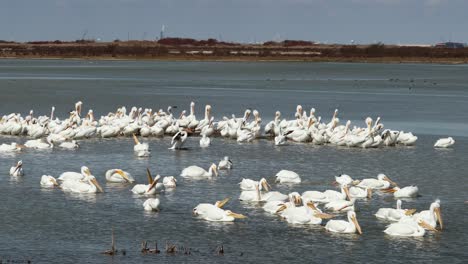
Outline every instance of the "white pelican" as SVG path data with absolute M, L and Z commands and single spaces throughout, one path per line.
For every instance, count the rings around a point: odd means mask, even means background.
M 436 200 L 435 202 L 431 203 L 430 208 L 429 210 L 425 210 L 418 213 L 414 214 L 413 218 L 415 221 L 422 220 L 427 223 L 427 224 L 433 228 L 436 228 L 438 222 L 440 226 L 440 230 L 444 229 L 443 228 L 443 222 L 441 214 L 440 205 L 440 200 Z
M 260 181 L 255 181 L 250 179 L 246 179 L 244 177 L 240 183 L 239 182 L 241 190 L 248 191 L 255 191 L 257 187 L 258 187 L 261 192 L 263 188 L 265 191 L 269 191 L 271 188 L 269 184 L 267 182 L 265 178 L 260 179 Z
M 397 143 L 399 143 L 408 146 L 414 145 L 418 138 L 418 137 L 413 135 L 411 132 L 407 133 L 400 131 L 400 132 L 397 139 Z
M 303 200 L 303 206 L 298 207 L 292 206 L 285 209 L 281 214 L 282 217 L 285 218 L 288 223 L 293 224 L 298 224 L 302 225 L 311 224 L 321 224 L 323 219 L 328 219 L 334 217 L 331 215 L 325 214 L 319 211 L 313 203 L 307 200 Z M 280 211 L 286 206 L 284 206 L 280 208 L 277 210 Z
M 41 187 L 48 187 L 48 188 L 52 187 L 59 186 L 59 185 L 54 177 L 49 175 L 42 175 L 40 182 Z
M 279 201 L 284 201 L 288 199 L 288 195 L 286 195 L 276 191 L 271 192 L 261 193 L 259 189 L 259 185 L 255 186 L 256 191 L 242 191 L 240 195 L 239 200 L 249 202 L 260 202 Z
M 4 143 L 0 145 L 0 152 L 15 152 L 22 151 L 20 150 L 24 147 L 18 144 L 13 142 L 14 143 L 8 144 L 6 144 Z
M 147 176 L 149 184 L 136 184 L 131 190 L 132 193 L 139 195 L 153 195 L 164 190 L 164 185 L 163 184 L 158 182 L 161 177 L 158 175 L 153 179 L 150 172 L 148 168 L 147 169 Z
M 147 211 L 159 211 L 160 200 L 157 198 L 148 198 L 143 204 L 144 210 Z
M 390 180 L 386 175 L 382 174 L 378 174 L 377 179 L 371 178 L 361 180 L 357 186 L 358 187 L 364 188 L 379 189 L 385 189 L 389 188 L 391 184 L 396 186 L 396 183 Z
M 216 201 L 214 204 L 204 203 L 198 204 L 193 210 L 193 214 L 202 216 L 205 214 L 214 207 L 218 208 L 222 208 L 229 200 L 229 198 L 226 198 L 220 201 Z
M 97 191 L 104 192 L 102 188 L 99 184 L 96 179 L 93 175 L 88 175 L 83 178 L 84 179 L 78 180 L 66 180 L 62 182 L 61 187 L 64 191 L 68 191 L 78 193 L 96 193 Z
M 116 183 L 132 183 L 135 181 L 133 177 L 129 173 L 124 171 L 120 169 L 111 169 L 107 171 L 106 171 L 105 175 L 107 182 Z
M 29 140 L 25 142 L 24 146 L 28 147 L 26 148 L 41 149 L 49 149 L 53 148 L 53 144 L 50 144 L 43 141 L 43 139 L 36 139 L 34 140 Z
M 342 186 L 343 185 L 352 185 L 357 184 L 360 182 L 357 180 L 353 180 L 349 175 L 345 174 L 341 174 L 340 176 L 335 176 L 335 181 L 338 185 Z
M 220 208 L 214 207 L 209 210 L 207 210 L 205 214 L 201 216 L 204 220 L 210 221 L 221 222 L 231 222 L 235 220 L 236 219 L 243 219 L 247 218 L 247 217 L 241 214 L 235 213 L 229 210 L 224 210 Z
M 348 221 L 342 220 L 332 220 L 328 221 L 325 227 L 326 230 L 337 233 L 356 233 L 356 230 L 359 234 L 363 234 L 360 226 L 356 218 L 356 215 L 354 211 L 349 211 L 347 214 Z
M 328 203 L 332 201 L 338 200 L 342 200 L 346 199 L 349 195 L 347 186 L 342 184 L 341 188 L 341 192 L 338 192 L 334 190 L 327 190 L 323 192 L 317 191 L 306 191 L 302 194 L 302 198 L 305 199 L 315 202 L 322 203 Z
M 150 156 L 150 152 L 148 143 L 140 143 L 138 139 L 135 134 L 133 134 L 133 138 L 135 143 L 134 150 L 136 153 L 138 157 L 146 157 Z
M 363 188 L 351 186 L 348 190 L 349 197 L 354 198 L 366 198 L 370 199 L 372 196 L 372 188 Z
M 354 205 L 356 199 L 352 197 L 350 201 L 346 200 L 335 200 L 325 204 L 324 207 L 325 209 L 330 210 L 337 212 L 339 212 L 354 211 L 355 209 Z
M 58 178 L 59 181 L 76 180 L 81 180 L 85 178 L 87 176 L 91 175 L 91 173 L 88 167 L 84 166 L 82 166 L 81 169 L 81 173 L 73 172 L 65 172 L 61 174 Z
M 381 208 L 376 212 L 375 216 L 380 219 L 392 221 L 399 221 L 402 217 L 411 215 L 417 210 L 413 209 L 403 209 L 401 208 L 402 202 L 401 200 L 397 200 L 396 209 L 394 208 Z
M 210 138 L 205 135 L 207 134 L 202 134 L 202 137 L 200 139 L 200 147 L 205 148 L 205 147 L 209 147 L 211 143 L 211 142 Z
M 21 160 L 17 162 L 16 166 L 11 167 L 9 173 L 10 171 L 10 176 L 23 176 L 24 174 L 22 166 L 22 160 Z
M 449 138 L 441 138 L 436 141 L 434 145 L 435 148 L 447 148 L 452 146 L 455 142 L 455 140 L 451 137 L 447 137 Z
M 71 149 L 75 149 L 79 147 L 79 145 L 75 142 L 77 141 L 74 140 L 70 141 L 62 142 L 59 146 L 60 148 Z
M 276 175 L 276 180 L 274 181 L 281 183 L 300 183 L 301 181 L 301 180 L 300 176 L 296 173 L 292 171 L 286 170 L 280 170 Z
M 388 193 L 393 193 L 394 197 L 397 198 L 412 198 L 417 197 L 418 193 L 418 187 L 416 186 L 407 186 L 402 188 L 396 187 L 395 187 L 387 189 L 383 189 L 382 191 Z
M 390 224 L 383 232 L 392 236 L 415 237 L 419 237 L 424 236 L 425 232 L 425 228 L 426 229 L 434 231 L 437 231 L 424 221 L 420 219 L 416 221 L 409 217 L 404 217 L 398 222 Z
M 175 188 L 176 186 L 177 181 L 174 176 L 167 176 L 163 178 L 163 184 L 165 188 Z
M 224 159 L 219 162 L 218 167 L 219 170 L 228 170 L 232 169 L 233 165 L 233 163 L 229 158 L 228 156 L 225 156 Z
M 202 168 L 197 166 L 190 166 L 182 170 L 181 175 L 179 175 L 183 177 L 196 178 L 211 178 L 213 175 L 218 176 L 217 166 L 214 163 L 210 166 L 208 171 L 206 171 Z
M 188 136 L 188 135 L 187 131 L 183 130 L 178 132 L 172 137 L 171 144 L 172 146 L 168 149 L 173 149 L 173 150 L 177 149 L 181 149 L 186 140 Z

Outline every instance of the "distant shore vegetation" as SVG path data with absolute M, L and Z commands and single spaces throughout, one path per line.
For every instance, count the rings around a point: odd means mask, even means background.
M 73 41 L 64 41 L 60 40 L 19 42 L 0 40 L 0 58 L 73 58 L 96 59 L 150 59 L 173 60 L 213 60 L 256 61 L 266 60 L 315 61 L 401 62 L 468 63 L 468 47 L 460 43 L 441 43 L 432 46 L 424 45 L 387 45 L 383 43 L 365 44 L 324 44 L 311 41 L 297 40 L 269 41 L 262 43 L 249 44 L 220 41 L 212 38 L 202 40 L 172 37 L 152 41 L 148 40 L 128 40 L 124 41 L 118 39 L 108 42 L 97 41 L 93 39 L 81 39 Z

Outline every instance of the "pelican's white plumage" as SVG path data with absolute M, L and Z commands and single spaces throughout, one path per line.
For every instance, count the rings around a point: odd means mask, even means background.
M 265 178 L 263 178 L 258 181 L 243 178 L 241 182 L 239 183 L 240 185 L 241 190 L 248 191 L 255 191 L 257 187 L 258 187 L 261 192 L 264 188 L 265 191 L 269 191 L 270 189 L 270 187 Z
M 397 185 L 392 181 L 387 177 L 387 176 L 383 174 L 378 174 L 377 179 L 373 178 L 369 178 L 361 180 L 357 186 L 366 189 L 364 188 L 379 189 L 385 189 L 389 188 L 391 184 Z
M 10 176 L 23 176 L 24 174 L 23 169 L 22 165 L 23 166 L 22 160 L 19 160 L 16 165 L 11 167 L 9 172 L 10 174 Z
M 407 186 L 402 188 L 398 187 L 394 187 L 389 189 L 381 190 L 388 193 L 393 193 L 394 197 L 397 198 L 412 198 L 417 197 L 418 193 L 418 187 L 416 186 Z
M 283 183 L 300 183 L 301 181 L 301 180 L 300 176 L 296 173 L 292 171 L 288 170 L 280 170 L 276 175 L 276 182 Z
M 175 188 L 177 184 L 177 181 L 174 176 L 167 176 L 163 178 L 163 184 L 165 188 Z
M 82 166 L 81 169 L 81 173 L 73 172 L 65 172 L 61 174 L 58 178 L 58 180 L 62 181 L 73 180 L 81 180 L 85 177 L 91 175 L 89 168 L 85 166 Z
M 216 164 L 212 164 L 209 168 L 208 172 L 202 168 L 201 167 L 192 165 L 182 170 L 180 176 L 190 178 L 210 178 L 214 176 L 218 176 L 218 173 Z
M 402 209 L 401 206 L 402 202 L 401 200 L 397 200 L 396 208 L 381 208 L 376 212 L 375 216 L 380 219 L 391 221 L 398 221 L 402 218 L 408 215 L 411 215 L 414 211 L 415 210 Z
M 45 187 L 50 188 L 52 187 L 59 186 L 59 185 L 54 177 L 49 175 L 42 175 L 40 182 L 41 187 Z
M 225 156 L 224 159 L 219 162 L 218 167 L 219 170 L 228 170 L 232 169 L 233 165 L 232 161 L 230 160 L 228 156 Z
M 147 211 L 159 211 L 160 200 L 157 198 L 148 198 L 143 204 L 144 210 Z
M 356 231 L 360 234 L 362 234 L 361 228 L 356 218 L 356 215 L 354 211 L 348 211 L 347 215 L 348 221 L 342 220 L 332 220 L 328 221 L 325 227 L 326 230 L 337 233 L 356 233 Z
M 104 191 L 97 181 L 95 177 L 91 175 L 87 175 L 87 176 L 80 180 L 66 180 L 62 182 L 61 187 L 63 191 L 67 191 L 77 193 L 95 193 L 99 191 L 102 192 Z
M 439 148 L 447 148 L 452 146 L 453 144 L 454 146 L 455 140 L 451 137 L 447 137 L 449 138 L 441 138 L 439 139 L 435 142 L 434 147 Z
M 132 183 L 135 181 L 131 174 L 127 172 L 120 169 L 111 169 L 107 171 L 106 171 L 105 175 L 107 182 L 118 183 Z
M 384 231 L 384 233 L 385 233 L 392 236 L 413 237 L 419 237 L 424 236 L 425 232 L 425 229 L 421 226 L 427 226 L 425 225 L 427 224 L 420 220 L 418 222 L 409 217 L 402 218 L 399 222 L 390 224 Z

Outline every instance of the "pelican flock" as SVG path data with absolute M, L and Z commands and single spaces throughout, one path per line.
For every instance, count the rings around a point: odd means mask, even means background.
M 273 139 L 274 145 L 283 146 L 287 141 L 352 148 L 380 148 L 400 145 L 409 146 L 414 145 L 418 138 L 410 132 L 385 129 L 380 116 L 374 120 L 370 117 L 364 118 L 364 127 L 352 126 L 350 120 L 340 125 L 337 108 L 328 122 L 322 121 L 322 116 L 316 116 L 315 108 L 310 109 L 309 116 L 299 104 L 292 120 L 282 119 L 280 111 L 276 111 L 274 119 L 262 128 L 262 119 L 258 110 L 246 109 L 242 117 L 230 116 L 215 122 L 211 106 L 206 104 L 203 118 L 197 119 L 194 102 L 190 102 L 190 115 L 184 109 L 178 116 L 174 112 L 175 106 L 168 107 L 166 111 L 132 107 L 128 112 L 126 107 L 120 107 L 115 111 L 96 119 L 91 109 L 82 117 L 83 102 L 79 101 L 66 119 L 55 117 L 55 107 L 52 107 L 50 115 L 35 116 L 32 109 L 26 117 L 14 113 L 3 116 L 0 121 L 0 134 L 30 137 L 23 145 L 16 142 L 0 144 L 0 153 L 22 153 L 25 149 L 42 150 L 46 153 L 60 149 L 76 149 L 80 147 L 77 141 L 93 138 L 132 137 L 134 144 L 133 149 L 136 157 L 148 157 L 152 154 L 149 145 L 138 138 L 172 136 L 168 149 L 181 150 L 190 136 L 201 135 L 200 147 L 207 147 L 214 143 L 210 138 L 223 137 L 234 140 L 241 144 L 264 138 Z M 294 191 L 286 194 L 273 190 L 273 186 L 286 184 L 291 188 L 296 187 L 302 183 L 301 175 L 291 170 L 280 170 L 271 184 L 264 178 L 249 179 L 244 177 L 239 184 L 240 188 L 239 200 L 243 203 L 259 204 L 260 208 L 272 215 L 276 215 L 291 225 L 322 225 L 325 230 L 335 233 L 365 234 L 365 228 L 360 226 L 357 214 L 358 200 L 374 201 L 373 192 L 383 196 L 392 196 L 396 199 L 405 198 L 417 199 L 419 192 L 418 186 L 401 187 L 384 174 L 378 174 L 376 178 L 354 179 L 345 174 L 334 177 L 338 189 L 324 190 L 309 190 L 300 194 Z M 415 209 L 402 209 L 402 200 L 397 200 L 396 208 L 381 208 L 374 214 L 379 220 L 391 222 L 382 232 L 391 236 L 423 236 L 427 231 L 440 232 L 443 227 L 440 199 L 433 202 L 427 210 L 417 213 Z M 161 200 L 153 196 L 163 195 L 165 189 L 174 189 L 179 182 L 175 176 L 162 177 L 158 175 L 153 178 L 148 168 L 146 172 L 148 184 L 137 183 L 131 173 L 118 169 L 108 169 L 104 176 L 107 183 L 118 183 L 128 187 L 133 194 L 143 197 L 151 196 L 142 204 L 145 211 L 160 211 Z M 89 194 L 104 193 L 104 189 L 88 167 L 82 166 L 80 172 L 63 172 L 57 179 L 49 175 L 42 175 L 39 185 L 46 188 L 56 187 L 66 192 Z M 193 215 L 206 221 L 229 222 L 248 219 L 247 215 L 223 209 L 229 198 L 213 203 L 201 203 L 192 210 Z M 213 163 L 206 169 L 193 165 L 182 170 L 179 176 L 185 179 L 210 180 L 219 176 L 220 171 L 233 170 L 233 161 L 226 155 L 218 164 Z M 434 147 L 447 148 L 456 142 L 450 137 L 436 141 Z M 22 160 L 10 169 L 10 176 L 23 176 Z

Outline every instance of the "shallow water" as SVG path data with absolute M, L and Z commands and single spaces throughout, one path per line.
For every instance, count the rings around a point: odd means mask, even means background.
M 152 158 L 134 157 L 131 138 L 80 141 L 80 149 L 73 151 L 55 149 L 46 151 L 29 150 L 13 155 L 0 155 L 0 191 L 2 198 L 0 205 L 0 259 L 29 260 L 46 263 L 83 262 L 135 263 L 159 261 L 184 262 L 342 262 L 347 260 L 354 262 L 446 262 L 459 263 L 468 258 L 466 200 L 467 143 L 468 77 L 466 65 L 436 65 L 288 63 L 146 62 L 43 61 L 1 60 L 0 67 L 1 114 L 20 111 L 23 115 L 33 108 L 36 114 L 47 114 L 53 104 L 62 118 L 77 100 L 83 100 L 85 109 L 93 108 L 96 116 L 115 110 L 119 105 L 165 108 L 169 105 L 179 105 L 178 111 L 187 109 L 191 100 L 196 100 L 200 117 L 205 103 L 211 103 L 216 118 L 233 113 L 240 116 L 246 107 L 259 109 L 265 125 L 277 109 L 290 119 L 297 103 L 317 109 L 317 114 L 328 120 L 335 108 L 339 108 L 341 122 L 350 119 L 361 124 L 366 115 L 381 116 L 386 127 L 411 131 L 420 136 L 416 146 L 364 150 L 302 144 L 274 147 L 271 141 L 259 140 L 249 144 L 238 144 L 234 141 L 214 137 L 209 148 L 200 150 L 197 138 L 189 138 L 186 151 L 168 151 L 170 139 L 147 139 L 152 150 Z M 372 216 L 380 207 L 394 207 L 395 201 L 392 197 L 375 194 L 371 200 L 358 200 L 357 217 L 364 235 L 336 235 L 325 231 L 322 226 L 291 226 L 277 217 L 266 214 L 256 205 L 240 203 L 237 199 L 240 193 L 237 183 L 244 177 L 256 179 L 265 177 L 273 184 L 275 173 L 282 169 L 291 169 L 300 174 L 303 180 L 300 185 L 288 186 L 272 184 L 274 189 L 283 192 L 332 189 L 333 176 L 344 172 L 355 178 L 375 177 L 379 173 L 384 173 L 402 186 L 418 184 L 421 197 L 403 202 L 403 207 L 425 210 L 434 199 L 441 198 L 445 227 L 443 232 L 426 234 L 424 238 L 406 239 L 390 237 L 383 234 L 386 224 Z M 162 209 L 159 213 L 144 213 L 142 205 L 145 199 L 131 194 L 129 185 L 105 184 L 105 170 L 118 167 L 131 172 L 140 183 L 146 180 L 145 170 L 147 166 L 156 174 L 177 176 L 179 186 L 174 191 L 159 195 Z M 40 175 L 47 174 L 56 176 L 65 171 L 78 171 L 81 165 L 87 165 L 105 189 L 105 193 L 93 195 L 72 195 L 57 189 L 41 189 L 39 185 Z M 246 215 L 247 219 L 229 223 L 208 223 L 190 216 L 192 208 L 202 202 L 213 202 L 227 197 L 233 198 L 225 207 Z M 190 181 L 178 176 L 183 168 L 190 165 L 208 166 L 227 155 L 234 161 L 234 169 L 212 180 Z M 139 251 L 141 240 L 158 241 L 162 250 L 166 241 L 192 248 L 191 255 L 177 254 L 142 255 Z M 99 253 L 110 247 L 110 234 L 112 225 L 115 229 L 117 247 L 126 249 L 126 256 L 107 256 Z M 440 150 L 431 148 L 437 137 L 454 136 L 456 143 L 453 149 Z M 8 169 L 19 159 L 23 160 L 26 176 L 16 180 L 8 175 Z M 2 136 L 0 142 L 23 142 L 28 139 Z M 214 249 L 222 244 L 225 250 L 224 256 L 217 256 Z

